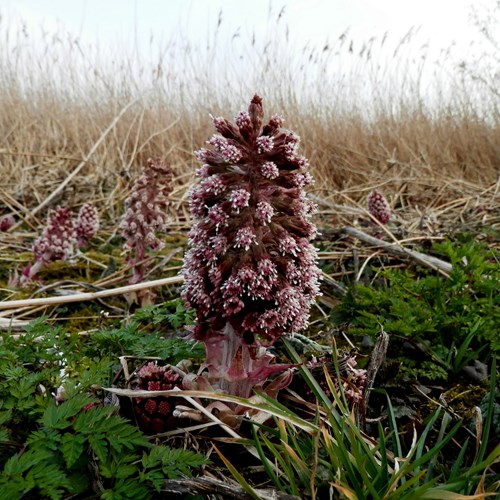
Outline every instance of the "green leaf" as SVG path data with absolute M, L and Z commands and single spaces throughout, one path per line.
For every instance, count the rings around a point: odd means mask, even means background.
M 12 456 L 6 463 L 4 467 L 4 474 L 8 476 L 12 476 L 23 473 L 32 467 L 40 463 L 48 460 L 52 455 L 49 450 L 28 450 L 20 456 L 16 455 Z
M 3 443 L 8 442 L 10 439 L 10 435 L 8 430 L 6 429 L 0 429 L 0 444 Z
M 43 415 L 42 420 L 42 424 L 48 428 L 56 428 L 59 417 L 55 403 L 51 403 L 46 409 Z
M 0 412 L 0 426 L 4 425 L 7 422 L 12 418 L 12 410 L 6 410 L 8 411 L 4 411 Z
M 89 443 L 93 451 L 99 459 L 103 462 L 107 462 L 108 449 L 107 445 L 106 440 L 102 435 L 98 434 L 90 434 L 88 437 Z
M 84 435 L 78 434 L 73 434 L 68 432 L 64 434 L 61 440 L 62 449 L 61 447 L 63 456 L 66 462 L 66 466 L 70 468 L 74 465 L 82 453 L 84 448 L 84 444 L 86 440 Z
M 125 481 L 118 481 L 112 489 L 105 490 L 101 494 L 101 498 L 104 500 L 120 500 L 127 499 L 140 500 L 144 499 L 147 500 L 152 499 L 151 492 L 147 486 L 134 479 L 130 479 Z
M 174 479 L 186 476 L 190 477 L 192 474 L 191 470 L 194 468 L 198 468 L 208 463 L 208 460 L 203 456 L 190 450 L 170 448 L 166 446 L 160 446 L 162 457 L 162 469 L 165 475 L 170 479 Z
M 247 493 L 249 495 L 255 500 L 260 500 L 260 496 L 257 493 L 252 487 L 238 471 L 230 461 L 219 451 L 214 444 L 214 449 L 222 460 L 233 476 L 239 484 Z
M 166 447 L 162 446 L 154 446 L 151 450 L 144 452 L 141 461 L 142 465 L 145 469 L 149 469 L 160 466 L 162 464 L 163 456 Z
M 60 434 L 56 431 L 52 429 L 41 429 L 32 432 L 26 440 L 26 444 L 29 445 L 32 450 L 43 449 L 57 450 L 59 443 L 60 438 Z
M 165 482 L 165 478 L 164 474 L 160 471 L 156 470 L 151 470 L 147 472 L 142 472 L 140 475 L 140 481 L 147 483 L 151 483 L 155 490 L 159 493 L 161 490 Z

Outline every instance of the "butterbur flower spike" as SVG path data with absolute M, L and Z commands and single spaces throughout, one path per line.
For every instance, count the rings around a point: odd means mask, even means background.
M 191 191 L 190 207 L 195 223 L 189 235 L 191 247 L 186 254 L 182 273 L 185 280 L 183 296 L 189 305 L 197 310 L 198 321 L 193 337 L 205 343 L 209 376 L 217 382 L 218 388 L 247 398 L 254 387 L 260 387 L 273 372 L 285 369 L 271 364 L 273 356 L 265 348 L 286 333 L 296 333 L 307 325 L 310 307 L 319 293 L 320 272 L 316 264 L 317 252 L 310 242 L 316 235 L 316 228 L 310 219 L 315 207 L 302 190 L 314 180 L 307 171 L 308 161 L 298 154 L 299 136 L 282 128 L 283 119 L 276 115 L 263 127 L 262 98 L 254 96 L 247 111 L 239 113 L 234 124 L 221 117 L 212 119 L 217 132 L 195 156 L 203 164 L 197 173 L 202 182 Z
M 77 239 L 77 235 L 73 221 L 71 211 L 67 208 L 58 207 L 49 212 L 47 225 L 42 234 L 35 242 L 33 249 L 35 257 L 35 263 L 22 270 L 26 281 L 34 278 L 41 268 L 51 262 L 59 260 L 66 260 L 74 251 Z
M 132 270 L 132 276 L 129 281 L 131 285 L 145 280 L 149 266 L 148 250 L 159 250 L 162 246 L 162 241 L 158 238 L 157 233 L 166 231 L 168 222 L 168 211 L 169 202 L 168 197 L 172 189 L 172 172 L 169 166 L 157 159 L 149 159 L 143 169 L 142 174 L 135 182 L 130 195 L 125 202 L 127 209 L 120 227 L 126 240 L 125 247 L 127 251 L 127 262 Z M 154 294 L 151 290 L 137 292 L 137 299 L 141 306 L 153 304 Z
M 391 210 L 388 202 L 382 193 L 376 191 L 372 191 L 368 196 L 368 210 L 371 215 L 382 224 L 387 224 L 390 219 L 391 215 Z
M 81 247 L 86 245 L 90 239 L 95 236 L 99 228 L 99 216 L 97 210 L 94 205 L 90 203 L 86 203 L 80 208 L 75 228 L 78 240 L 78 246 Z
M 14 217 L 10 214 L 0 217 L 0 232 L 4 232 L 9 230 L 10 228 L 14 226 L 15 222 L 15 221 Z
M 167 397 L 156 397 L 152 398 L 133 398 L 135 414 L 142 429 L 149 434 L 164 432 L 178 426 L 178 420 L 173 416 L 176 405 L 180 402 L 179 398 Z M 164 391 L 182 387 L 182 378 L 180 371 L 168 366 L 158 366 L 153 362 L 148 363 L 137 372 L 137 390 L 158 391 Z

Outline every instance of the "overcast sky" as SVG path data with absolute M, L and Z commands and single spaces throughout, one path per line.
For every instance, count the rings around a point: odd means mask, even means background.
M 97 62 L 113 73 L 123 61 L 131 61 L 131 55 L 136 58 L 126 68 L 146 76 L 159 62 L 181 78 L 195 78 L 200 69 L 213 71 L 204 80 L 214 82 L 214 75 L 230 86 L 237 83 L 243 73 L 257 78 L 261 55 L 267 43 L 274 43 L 279 49 L 272 61 L 293 59 L 295 70 L 292 77 L 296 86 L 308 90 L 310 83 L 326 78 L 343 82 L 344 75 L 350 75 L 351 67 L 356 70 L 346 88 L 365 85 L 370 63 L 384 83 L 388 82 L 395 88 L 402 88 L 399 79 L 415 78 L 424 95 L 437 95 L 433 89 L 435 82 L 454 78 L 461 59 L 472 61 L 473 68 L 482 54 L 484 39 L 472 20 L 472 6 L 484 14 L 486 8 L 495 6 L 495 0 L 162 0 L 0 0 L 0 42 L 7 40 L 16 47 L 15 54 L 31 53 L 25 66 L 30 73 L 34 60 L 59 60 L 59 73 L 56 77 L 57 64 L 49 64 L 49 71 L 42 70 L 42 74 L 54 80 L 64 80 L 68 53 L 75 68 L 82 67 L 86 76 L 92 66 L 84 66 L 87 61 Z M 329 47 L 326 57 L 315 66 L 306 63 L 304 72 L 301 65 L 311 52 L 321 55 L 324 47 Z M 369 56 L 360 64 L 359 52 L 369 39 L 373 39 Z M 21 38 L 21 49 L 17 51 L 19 39 L 5 35 L 6 30 L 30 34 Z M 367 97 L 379 88 L 380 79 L 363 91 Z M 78 52 L 63 52 L 74 40 L 78 40 Z M 57 34 L 58 43 L 47 42 L 52 34 Z M 62 57 L 46 54 L 60 49 Z M 394 57 L 394 50 L 399 46 L 398 56 Z M 340 43 L 344 33 L 347 43 Z M 188 61 L 196 61 L 190 69 Z M 346 50 L 354 44 L 354 51 Z M 411 36 L 404 38 L 411 29 Z
M 231 34 L 239 32 L 241 36 L 249 36 L 272 28 L 278 12 L 285 6 L 283 20 L 289 27 L 291 34 L 301 42 L 323 43 L 336 38 L 349 28 L 351 37 L 361 38 L 388 32 L 396 39 L 413 27 L 420 28 L 419 41 L 431 41 L 434 48 L 446 47 L 454 41 L 466 47 L 478 34 L 469 21 L 472 0 L 270 0 L 38 0 L 0 0 L 0 11 L 11 23 L 24 22 L 31 28 L 42 25 L 47 31 L 65 30 L 80 38 L 83 42 L 97 43 L 101 46 L 115 45 L 136 47 L 149 39 L 152 34 L 157 41 L 168 40 L 175 36 L 181 35 L 192 40 L 202 40 L 213 33 L 222 10 L 221 31 Z M 492 0 L 475 0 L 474 5 L 491 4 Z

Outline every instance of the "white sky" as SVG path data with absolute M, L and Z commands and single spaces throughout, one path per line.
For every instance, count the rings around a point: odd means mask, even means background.
M 238 64 L 252 64 L 252 38 L 263 44 L 273 39 L 274 30 L 289 34 L 290 43 L 282 49 L 289 52 L 297 46 L 297 54 L 305 46 L 322 48 L 326 43 L 338 45 L 340 36 L 347 31 L 347 43 L 354 41 L 356 52 L 373 36 L 377 41 L 375 62 L 394 68 L 402 61 L 393 57 L 394 50 L 412 27 L 414 34 L 404 48 L 406 59 L 419 58 L 419 51 L 425 50 L 427 58 L 425 80 L 431 83 L 435 67 L 441 69 L 441 61 L 452 59 L 442 55 L 443 51 L 453 46 L 454 57 L 474 60 L 472 55 L 481 45 L 483 38 L 471 20 L 472 5 L 481 12 L 486 7 L 493 7 L 495 0 L 43 0 L 0 0 L 0 41 L 5 39 L 2 29 L 16 30 L 18 26 L 25 26 L 30 35 L 25 43 L 39 46 L 43 58 L 43 43 L 40 33 L 64 35 L 61 40 L 78 39 L 82 47 L 92 47 L 95 55 L 101 62 L 110 58 L 116 63 L 121 52 L 127 56 L 133 55 L 142 63 L 155 63 L 164 47 L 177 40 L 180 46 L 211 47 L 205 54 L 215 54 L 221 67 L 228 67 L 228 53 Z M 328 60 L 330 75 L 339 74 L 355 62 L 345 57 L 346 45 L 340 54 Z M 185 64 L 182 53 L 170 60 L 170 66 Z M 389 33 L 383 49 L 379 48 L 385 33 Z M 451 65 L 441 72 L 454 72 Z M 283 17 L 278 21 L 279 14 L 284 7 Z
M 237 30 L 243 36 L 259 33 L 266 29 L 272 29 L 278 12 L 285 6 L 284 22 L 289 26 L 290 33 L 300 41 L 321 43 L 338 38 L 348 27 L 351 36 L 362 39 L 388 31 L 395 38 L 405 33 L 412 27 L 419 27 L 422 41 L 430 41 L 433 47 L 446 47 L 455 41 L 465 46 L 478 35 L 469 20 L 471 4 L 491 4 L 492 0 L 408 0 L 244 0 L 0 0 L 0 11 L 11 23 L 22 20 L 31 28 L 42 25 L 48 32 L 64 30 L 71 33 L 84 42 L 97 43 L 102 47 L 110 44 L 137 46 L 137 41 L 147 41 L 151 35 L 158 41 L 181 35 L 193 40 L 202 40 L 213 33 L 221 10 L 222 14 L 221 30 L 233 35 Z M 268 16 L 270 8 L 274 15 Z

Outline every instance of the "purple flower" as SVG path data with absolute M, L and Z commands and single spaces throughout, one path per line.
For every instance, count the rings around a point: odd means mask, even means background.
M 99 216 L 97 210 L 94 205 L 90 203 L 86 203 L 80 208 L 75 228 L 78 239 L 78 246 L 83 246 L 87 244 L 89 240 L 95 236 L 99 228 Z
M 261 97 L 254 96 L 247 111 L 239 113 L 234 124 L 223 118 L 214 118 L 214 124 L 218 133 L 207 142 L 207 148 L 194 153 L 202 165 L 198 172 L 201 182 L 191 192 L 191 209 L 195 224 L 189 235 L 190 248 L 186 254 L 182 272 L 185 280 L 183 296 L 187 303 L 197 310 L 198 323 L 195 329 L 195 338 L 204 342 L 207 348 L 207 366 L 227 381 L 219 387 L 243 395 L 248 395 L 251 383 L 243 390 L 230 382 L 252 379 L 255 386 L 258 379 L 249 374 L 269 375 L 255 356 L 262 356 L 261 363 L 269 364 L 269 352 L 264 356 L 258 346 L 271 344 L 286 333 L 294 333 L 307 326 L 310 307 L 319 293 L 320 272 L 316 264 L 316 251 L 310 242 L 317 232 L 310 218 L 316 206 L 306 198 L 303 187 L 312 183 L 312 178 L 306 170 L 308 160 L 298 155 L 299 136 L 282 128 L 282 119 L 275 115 L 264 127 Z M 238 363 L 252 360 L 253 373 L 248 364 L 239 373 L 234 364 L 238 358 Z
M 233 209 L 237 211 L 240 209 L 248 206 L 251 193 L 245 189 L 237 189 L 232 191 L 229 196 L 229 200 Z
M 3 216 L 0 219 L 0 232 L 4 232 L 9 230 L 10 228 L 14 226 L 15 222 L 15 221 L 14 217 L 10 214 Z
M 152 398 L 133 398 L 133 407 L 139 424 L 142 430 L 149 434 L 164 432 L 178 427 L 179 423 L 178 419 L 173 416 L 176 405 L 183 401 L 178 398 L 160 396 Z M 137 390 L 160 391 L 169 390 L 182 387 L 182 376 L 174 369 L 168 366 L 159 366 L 153 362 L 149 362 L 137 372 Z
M 260 165 L 260 172 L 262 176 L 270 180 L 272 180 L 276 179 L 279 175 L 279 170 L 277 166 L 272 162 L 266 162 Z
M 256 139 L 257 152 L 260 154 L 265 153 L 272 151 L 272 150 L 274 146 L 274 142 L 272 137 L 262 136 Z
M 37 239 L 34 245 L 34 252 L 36 261 L 47 263 L 58 260 L 64 260 L 73 252 L 76 241 L 76 232 L 72 218 L 71 211 L 67 208 L 58 207 L 50 211 L 48 218 L 47 225 L 39 239 Z
M 47 224 L 42 234 L 34 243 L 33 248 L 35 262 L 24 269 L 22 283 L 25 283 L 35 278 L 42 267 L 54 261 L 67 259 L 74 251 L 77 240 L 77 235 L 73 221 L 71 211 L 67 208 L 57 207 L 56 209 L 50 210 L 48 215 Z
M 377 191 L 372 191 L 368 196 L 368 210 L 371 215 L 382 224 L 386 224 L 390 220 L 391 214 L 391 210 L 389 205 L 386 199 L 383 194 Z
M 172 189 L 172 172 L 169 166 L 157 159 L 149 159 L 143 169 L 142 174 L 134 183 L 131 193 L 125 202 L 127 209 L 120 226 L 122 233 L 126 240 L 125 245 L 127 252 L 127 261 L 132 270 L 132 276 L 129 281 L 130 284 L 138 283 L 144 280 L 148 272 L 150 261 L 147 250 L 157 250 L 163 246 L 162 241 L 158 238 L 157 233 L 166 231 L 168 222 L 168 211 L 169 202 L 168 197 Z M 140 305 L 149 305 L 153 303 L 154 293 L 150 290 L 138 292 L 138 297 Z

